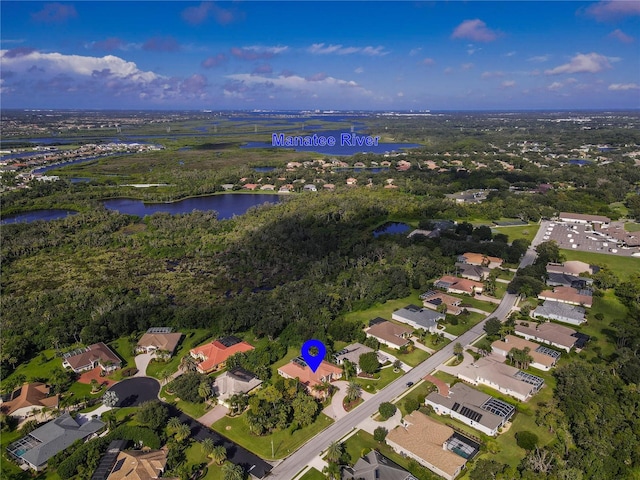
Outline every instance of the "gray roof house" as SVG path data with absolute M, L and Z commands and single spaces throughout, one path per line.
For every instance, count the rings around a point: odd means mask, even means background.
M 585 288 L 593 283 L 592 279 L 577 276 L 563 273 L 549 272 L 547 275 L 547 279 L 546 284 L 550 286 L 566 286 L 581 289 Z
M 500 428 L 512 417 L 515 412 L 514 406 L 470 387 L 463 383 L 459 382 L 449 389 L 449 396 L 444 396 L 437 392 L 429 393 L 424 404 L 432 406 L 438 415 L 448 415 L 490 436 L 495 436 Z
M 392 319 L 412 326 L 417 329 L 424 329 L 432 333 L 436 332 L 437 326 L 437 321 L 445 319 L 445 315 L 441 313 L 425 308 L 421 308 L 414 305 L 409 305 L 392 313 Z
M 458 270 L 459 268 L 460 275 L 464 278 L 476 281 L 482 281 L 486 279 L 492 271 L 488 267 L 476 265 L 469 264 L 460 262 L 456 262 L 455 265 Z
M 539 306 L 531 312 L 531 316 L 535 318 L 541 317 L 544 318 L 574 325 L 580 325 L 585 322 L 585 310 L 583 307 L 549 300 L 545 300 L 542 306 Z
M 360 458 L 353 467 L 344 467 L 342 474 L 342 480 L 417 480 L 413 475 L 377 451 L 373 450 L 365 456 Z
M 237 394 L 248 393 L 254 389 L 261 385 L 262 381 L 254 374 L 240 367 L 237 367 L 218 376 L 213 383 L 215 394 L 218 398 L 218 402 L 228 407 L 229 406 L 227 402 L 232 396 Z
M 359 361 L 360 355 L 372 352 L 374 352 L 374 350 L 366 346 L 359 343 L 355 343 L 345 347 L 333 355 L 336 365 L 344 365 L 344 360 L 348 360 L 356 366 L 356 372 L 358 375 L 361 371 L 359 365 Z M 378 361 L 382 364 L 389 360 L 380 352 L 377 352 Z
M 94 418 L 81 424 L 68 413 L 66 413 L 34 430 L 30 434 L 11 444 L 7 448 L 10 455 L 18 461 L 37 471 L 44 469 L 49 459 L 70 446 L 77 440 L 86 439 L 104 427 L 105 423 Z

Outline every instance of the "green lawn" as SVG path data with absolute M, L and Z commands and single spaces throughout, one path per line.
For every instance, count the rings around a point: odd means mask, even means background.
M 206 341 L 209 337 L 207 330 L 203 329 L 196 329 L 192 330 L 181 330 L 185 335 L 173 356 L 168 362 L 151 362 L 147 369 L 147 375 L 161 380 L 161 373 L 165 371 L 172 373 L 176 372 L 179 366 L 182 357 L 188 353 L 190 349 Z
M 497 308 L 497 304 L 477 299 L 468 295 L 465 295 L 449 293 L 447 294 L 462 300 L 461 307 L 464 307 L 466 305 L 491 313 Z
M 434 350 L 439 350 L 451 342 L 450 340 L 446 338 L 440 339 L 439 343 L 435 344 L 433 342 L 431 338 L 431 335 L 427 335 L 424 340 L 424 342 L 423 342 L 425 346 Z
M 32 381 L 33 379 L 40 378 L 49 379 L 52 371 L 57 367 L 62 367 L 62 358 L 55 356 L 56 352 L 52 349 L 43 352 L 38 356 L 27 363 L 19 365 L 13 372 L 4 379 L 0 385 L 4 385 L 4 382 L 11 381 L 16 375 L 24 375 L 27 381 Z
M 469 312 L 468 316 L 462 314 L 456 317 L 458 323 L 457 325 L 453 325 L 449 323 L 445 324 L 444 323 L 446 332 L 457 336 L 461 335 L 486 318 L 486 316 L 482 314 L 475 312 Z
M 412 352 L 406 354 L 402 354 L 397 351 L 399 350 L 391 349 L 384 345 L 380 345 L 380 350 L 395 356 L 400 360 L 408 365 L 414 367 L 421 363 L 429 357 L 429 353 L 425 351 L 418 348 L 414 348 Z
M 185 450 L 187 465 L 198 465 L 204 463 L 208 464 L 211 460 L 202 453 L 200 442 L 192 441 L 191 445 Z M 206 480 L 215 480 L 223 478 L 223 474 L 222 467 L 213 463 L 208 466 L 206 475 L 202 478 Z
M 562 249 L 559 251 L 565 256 L 566 260 L 578 260 L 595 265 L 602 266 L 606 265 L 622 280 L 628 280 L 634 274 L 640 271 L 640 258 L 588 252 Z
M 163 386 L 160 393 L 166 403 L 173 404 L 180 410 L 193 418 L 197 419 L 205 414 L 211 407 L 204 403 L 195 403 L 182 400 L 176 400 L 175 394 L 174 396 L 166 392 L 166 386 Z
M 506 234 L 509 238 L 509 242 L 513 242 L 514 240 L 522 238 L 526 239 L 530 242 L 532 242 L 539 228 L 539 224 L 532 223 L 532 224 L 520 226 L 512 226 L 492 227 L 492 230 L 496 233 Z
M 406 402 L 407 399 L 412 398 L 417 400 L 421 403 L 420 401 L 430 393 L 436 389 L 435 385 L 430 382 L 422 381 L 412 388 L 412 390 L 399 401 L 397 402 L 397 406 L 400 410 L 403 416 L 407 415 Z
M 313 468 L 309 470 L 308 470 L 305 474 L 297 479 L 298 480 L 324 480 L 326 479 L 325 475 L 320 472 L 317 469 Z
M 382 304 L 377 304 L 365 310 L 352 312 L 348 313 L 344 318 L 348 321 L 358 321 L 367 326 L 369 321 L 374 318 L 379 317 L 390 320 L 391 316 L 394 311 L 404 307 L 409 304 L 422 305 L 422 300 L 420 300 L 419 296 L 422 292 L 416 290 L 409 296 L 401 299 L 389 300 Z
M 636 232 L 640 231 L 640 223 L 630 222 L 626 222 L 624 225 L 626 231 L 631 232 Z
M 122 367 L 124 368 L 131 367 L 135 367 L 134 353 L 132 349 L 136 346 L 130 342 L 128 337 L 121 337 L 114 341 L 109 343 L 108 345 L 118 356 L 124 360 Z
M 355 381 L 359 384 L 369 393 L 375 393 L 385 387 L 390 383 L 404 374 L 404 373 L 401 369 L 398 373 L 394 373 L 393 367 L 388 367 L 382 369 L 378 372 L 379 378 L 373 380 L 369 380 L 358 377 Z
M 217 431 L 263 458 L 268 460 L 281 458 L 285 457 L 300 446 L 333 423 L 333 420 L 321 413 L 312 425 L 295 431 L 292 434 L 288 429 L 276 432 L 270 435 L 260 436 L 256 436 L 250 433 L 245 419 L 246 413 L 237 417 L 225 417 L 212 425 L 211 428 Z M 272 442 L 273 441 L 274 455 L 272 458 Z

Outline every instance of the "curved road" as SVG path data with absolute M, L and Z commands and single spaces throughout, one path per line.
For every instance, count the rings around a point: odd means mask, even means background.
M 343 437 L 367 418 L 376 412 L 380 403 L 391 401 L 403 393 L 406 389 L 406 383 L 419 381 L 453 356 L 453 347 L 456 342 L 460 342 L 464 346 L 472 343 L 484 333 L 483 328 L 488 318 L 497 317 L 503 322 L 516 303 L 517 295 L 506 293 L 501 302 L 492 314 L 459 337 L 400 378 L 390 384 L 380 392 L 317 435 L 272 469 L 270 478 L 285 480 L 291 480 L 304 468 L 308 465 L 309 460 L 315 457 L 333 441 Z M 543 222 L 532 244 L 523 257 L 520 263 L 519 268 L 532 264 L 536 257 L 535 246 L 541 241 L 545 226 Z

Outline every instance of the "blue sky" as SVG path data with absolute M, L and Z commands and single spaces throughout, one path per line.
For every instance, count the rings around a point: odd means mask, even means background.
M 573 2 L 476 1 L 466 2 L 154 2 L 17 2 L 1 1 L 1 99 L 3 108 L 267 109 L 467 110 L 486 109 L 607 109 L 640 108 L 640 1 Z

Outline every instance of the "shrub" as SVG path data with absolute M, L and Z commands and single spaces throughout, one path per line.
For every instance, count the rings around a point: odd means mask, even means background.
M 379 442 L 380 443 L 384 442 L 388 432 L 386 428 L 382 427 L 377 427 L 374 431 L 373 436 L 375 441 Z
M 522 431 L 515 434 L 517 445 L 522 448 L 528 451 L 535 449 L 538 443 L 538 436 L 532 432 L 526 431 Z
M 407 398 L 405 402 L 405 408 L 408 414 L 418 409 L 420 405 L 419 404 L 417 399 L 413 398 Z
M 384 420 L 386 420 L 392 417 L 395 413 L 397 409 L 395 405 L 388 402 L 384 402 L 380 404 L 379 408 L 379 412 L 381 416 Z

